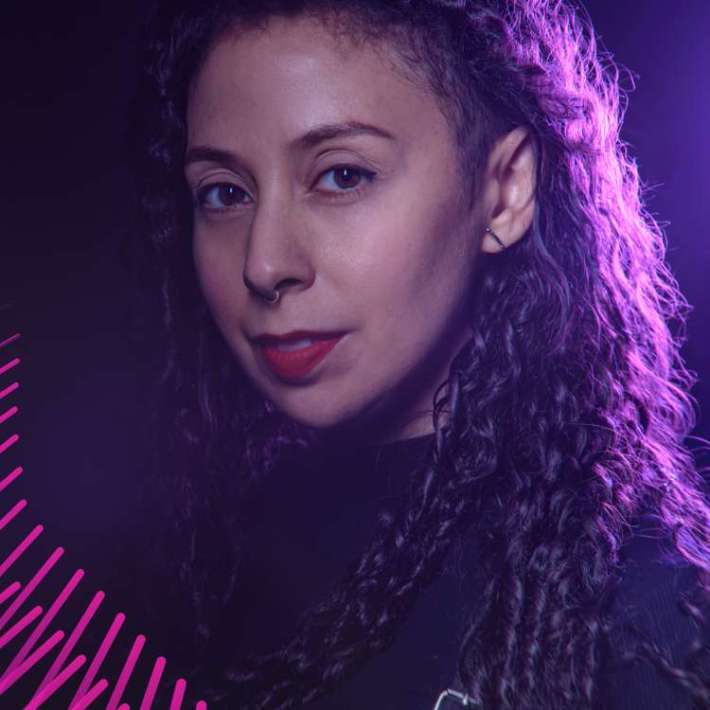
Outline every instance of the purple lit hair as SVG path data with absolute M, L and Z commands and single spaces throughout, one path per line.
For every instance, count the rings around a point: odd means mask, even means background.
M 383 516 L 370 544 L 329 596 L 307 614 L 294 638 L 273 653 L 227 669 L 215 683 L 214 698 L 228 698 L 240 708 L 290 708 L 324 694 L 368 658 L 388 647 L 421 592 L 438 574 L 454 540 L 486 534 L 481 566 L 487 584 L 463 633 L 458 674 L 469 695 L 485 708 L 591 708 L 599 696 L 609 622 L 607 600 L 620 575 L 620 548 L 644 510 L 668 536 L 670 553 L 696 571 L 699 600 L 710 590 L 710 510 L 685 439 L 693 425 L 692 377 L 678 356 L 687 305 L 666 265 L 663 233 L 643 207 L 637 167 L 618 136 L 623 107 L 618 67 L 599 47 L 584 9 L 555 0 L 168 0 L 159 7 L 151 23 L 134 140 L 151 261 L 161 286 L 168 357 L 162 380 L 173 453 L 168 471 L 160 451 L 163 484 L 174 502 L 170 520 L 172 560 L 203 642 L 238 581 L 240 518 L 238 501 L 269 472 L 283 445 L 308 446 L 317 435 L 288 420 L 255 390 L 224 343 L 200 293 L 191 256 L 192 205 L 183 176 L 187 88 L 211 46 L 226 32 L 258 31 L 272 16 L 317 18 L 346 42 L 370 42 L 393 50 L 402 72 L 432 89 L 458 143 L 461 173 L 474 193 L 495 138 L 518 125 L 530 129 L 538 158 L 535 219 L 525 239 L 483 263 L 470 311 L 471 338 L 457 355 L 432 405 L 436 433 L 433 459 L 419 471 L 420 485 L 401 514 Z M 641 642 L 636 652 L 669 672 L 701 702 L 710 706 L 710 690 L 699 669 L 699 654 L 677 669 L 657 650 Z M 442 409 L 452 410 L 451 420 L 443 424 Z

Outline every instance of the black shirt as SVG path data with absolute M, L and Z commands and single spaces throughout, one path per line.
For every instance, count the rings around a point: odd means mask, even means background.
M 329 593 L 371 541 L 381 510 L 393 510 L 407 498 L 417 468 L 433 449 L 433 434 L 379 446 L 321 448 L 286 455 L 251 499 L 236 592 L 213 632 L 210 667 L 223 668 L 228 662 L 275 650 L 293 637 L 300 617 Z M 460 636 L 469 612 L 482 592 L 477 546 L 466 540 L 454 544 L 437 579 L 419 595 L 412 612 L 397 630 L 393 644 L 384 652 L 373 657 L 330 694 L 308 705 L 308 710 L 432 710 L 439 695 L 448 688 L 461 691 L 456 678 Z M 691 590 L 696 572 L 690 567 L 666 558 L 668 546 L 656 539 L 652 524 L 641 522 L 622 551 L 623 572 L 611 609 L 614 622 L 632 622 L 678 664 L 682 663 L 696 632 L 694 624 L 679 608 L 680 597 Z M 602 677 L 599 710 L 692 710 L 690 694 L 646 663 L 623 664 L 623 652 L 632 647 L 634 637 L 619 629 L 613 637 L 610 665 Z M 158 575 L 146 580 L 127 574 L 121 564 L 115 565 L 125 586 L 123 592 L 112 596 L 134 622 L 133 628 L 149 637 L 153 654 L 167 655 L 173 678 L 191 672 L 196 655 L 176 630 L 182 613 L 169 605 Z M 151 616 L 135 603 L 136 589 L 156 589 L 163 605 Z M 146 534 L 138 529 L 138 548 L 131 553 L 137 559 Z M 191 683 L 189 697 L 201 698 L 199 684 Z M 238 708 L 237 701 L 225 701 L 209 707 Z M 457 701 L 443 703 L 440 710 L 457 710 Z M 119 591 L 111 582 L 107 589 Z
M 251 509 L 253 524 L 248 533 L 240 586 L 215 643 L 217 657 L 269 652 L 292 637 L 301 614 L 324 597 L 369 543 L 382 508 L 392 509 L 407 496 L 413 472 L 433 446 L 433 434 L 380 446 L 325 451 L 287 457 L 269 478 Z M 468 613 L 483 588 L 477 569 L 475 548 L 462 542 L 452 548 L 441 575 L 421 594 L 410 617 L 399 628 L 392 647 L 370 660 L 332 694 L 309 705 L 310 710 L 431 710 L 441 692 L 455 685 L 460 636 Z M 653 537 L 650 526 L 641 527 L 623 550 L 624 572 L 611 610 L 615 619 L 633 622 L 679 664 L 693 637 L 694 626 L 678 607 L 681 592 L 689 591 L 694 575 L 692 568 L 663 560 L 662 544 Z M 619 632 L 614 638 L 612 664 L 621 666 L 605 672 L 608 685 L 601 703 L 610 710 L 691 710 L 689 694 L 646 664 L 622 665 L 622 652 L 631 647 L 631 636 Z

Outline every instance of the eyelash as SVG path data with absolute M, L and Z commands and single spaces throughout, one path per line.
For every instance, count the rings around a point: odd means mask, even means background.
M 366 180 L 366 185 L 360 184 L 353 188 L 347 188 L 334 191 L 327 191 L 329 195 L 328 199 L 340 199 L 354 195 L 359 195 L 371 185 L 377 177 L 377 173 L 360 167 L 355 165 L 345 164 L 341 164 L 332 167 L 322 172 L 317 178 L 315 185 L 327 174 L 341 170 L 348 170 L 356 173 Z M 225 187 L 235 188 L 245 194 L 248 194 L 244 190 L 237 185 L 229 182 L 215 182 L 206 185 L 199 189 L 196 194 L 195 203 L 197 207 L 206 211 L 215 212 L 223 212 L 241 207 L 241 203 L 233 206 L 219 207 L 208 207 L 206 203 L 209 193 L 218 188 Z

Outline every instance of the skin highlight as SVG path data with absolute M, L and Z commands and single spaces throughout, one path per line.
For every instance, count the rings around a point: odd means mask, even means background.
M 210 311 L 232 352 L 256 387 L 283 412 L 300 423 L 374 441 L 391 441 L 433 432 L 433 394 L 446 379 L 451 361 L 469 339 L 468 306 L 480 255 L 501 250 L 485 229 L 488 224 L 508 246 L 524 236 L 533 219 L 535 154 L 526 130 L 517 129 L 500 138 L 492 151 L 475 201 L 462 191 L 456 164 L 455 140 L 434 96 L 395 68 L 374 45 L 348 52 L 347 39 L 337 38 L 313 17 L 272 19 L 263 31 L 224 35 L 213 47 L 192 84 L 188 104 L 186 177 L 194 200 L 193 251 L 198 278 Z M 343 331 L 348 332 L 324 361 L 299 382 L 284 382 L 268 369 L 252 339 L 261 332 L 282 333 L 294 330 Z M 362 132 L 313 142 L 302 137 L 319 126 L 351 121 L 373 125 L 391 137 Z M 278 288 L 282 295 L 277 306 L 270 306 L 259 294 Z

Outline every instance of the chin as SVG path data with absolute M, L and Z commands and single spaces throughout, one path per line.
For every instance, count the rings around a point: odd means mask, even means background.
M 276 402 L 274 402 L 277 408 L 285 415 L 299 424 L 308 427 L 324 430 L 335 429 L 347 424 L 353 418 L 344 413 L 324 407 L 314 406 L 309 408 L 281 406 Z
M 284 392 L 273 392 L 269 393 L 271 401 L 278 410 L 291 419 L 301 425 L 323 430 L 346 428 L 350 425 L 362 419 L 365 412 L 368 408 L 366 402 L 355 401 L 345 402 L 343 397 L 334 392 L 317 392 L 305 390 L 293 391 L 284 396 Z

